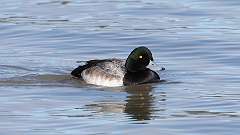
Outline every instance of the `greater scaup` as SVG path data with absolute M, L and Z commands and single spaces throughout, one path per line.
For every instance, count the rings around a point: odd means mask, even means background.
M 80 66 L 72 71 L 71 74 L 73 76 L 79 78 L 83 80 L 87 83 L 91 84 L 104 86 L 111 87 L 127 85 L 134 85 L 141 84 L 145 83 L 158 82 L 160 79 L 159 75 L 154 71 L 146 67 L 149 65 L 150 61 L 153 61 L 153 57 L 151 51 L 146 47 L 142 46 L 134 49 L 130 54 L 126 60 L 117 59 L 113 58 L 112 59 L 94 60 L 87 61 L 86 64 Z

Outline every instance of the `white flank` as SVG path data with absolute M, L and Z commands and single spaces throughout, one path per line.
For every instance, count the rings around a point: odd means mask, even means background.
M 111 79 L 105 76 L 96 75 L 92 74 L 87 74 L 86 71 L 83 71 L 81 75 L 83 79 L 84 79 L 86 83 L 97 85 L 109 87 L 112 87 L 123 86 L 123 79 L 117 78 Z

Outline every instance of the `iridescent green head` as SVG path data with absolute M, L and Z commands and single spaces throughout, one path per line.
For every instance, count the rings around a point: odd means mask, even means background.
M 132 72 L 136 72 L 140 71 L 145 70 L 147 65 L 151 62 L 149 61 L 153 61 L 152 53 L 151 52 L 147 47 L 142 46 L 137 48 L 136 48 L 131 52 L 126 61 L 125 68 L 126 66 L 127 71 Z

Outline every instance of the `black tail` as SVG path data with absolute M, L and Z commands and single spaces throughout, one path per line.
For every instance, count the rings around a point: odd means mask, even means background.
M 72 76 L 76 77 L 81 78 L 81 75 L 82 71 L 88 68 L 89 68 L 88 64 L 86 65 L 80 66 L 74 69 L 71 73 Z
M 86 61 L 88 62 L 84 65 L 82 65 L 78 67 L 71 72 L 71 75 L 75 77 L 81 78 L 81 75 L 82 71 L 93 66 L 95 66 L 99 63 L 102 62 L 109 61 L 111 60 L 89 60 L 91 61 Z

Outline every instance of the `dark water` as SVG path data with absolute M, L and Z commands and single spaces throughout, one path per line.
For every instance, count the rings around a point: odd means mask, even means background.
M 159 0 L 67 0 L 1 0 L 0 5 L 0 94 L 0 134 L 9 135 L 78 135 L 133 134 L 144 135 L 148 134 L 179 135 L 201 135 L 205 134 L 218 135 L 235 135 L 240 132 L 240 70 L 240 15 L 240 0 L 181 0 L 171 0 L 167 1 Z M 157 64 L 163 66 L 167 69 L 159 73 L 165 82 L 134 87 L 103 88 L 84 84 L 70 77 L 69 72 L 79 64 L 75 61 L 109 57 L 126 58 L 131 50 L 139 45 L 145 45 L 152 50 Z

